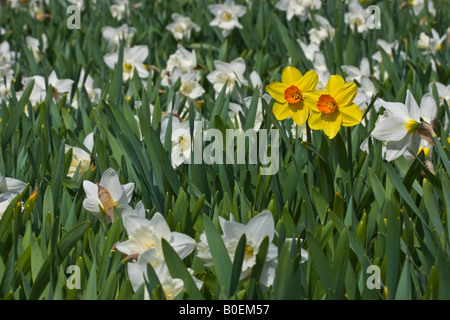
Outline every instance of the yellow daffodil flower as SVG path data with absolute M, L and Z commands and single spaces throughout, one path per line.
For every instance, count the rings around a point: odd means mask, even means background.
M 362 120 L 362 112 L 358 106 L 353 102 L 358 90 L 356 84 L 352 82 L 346 83 L 342 77 L 338 75 L 331 75 L 323 92 L 314 92 L 305 98 L 306 104 L 313 105 L 310 109 L 311 113 L 308 122 L 309 126 L 315 130 L 323 130 L 326 135 L 331 139 L 335 137 L 342 126 L 348 127 L 357 125 Z M 314 102 L 308 101 L 312 98 Z
M 282 82 L 271 82 L 266 88 L 267 91 L 275 100 L 273 107 L 273 113 L 278 120 L 283 120 L 291 116 L 293 120 L 299 126 L 305 123 L 309 115 L 310 107 L 306 101 L 313 101 L 313 99 L 306 100 L 307 97 L 311 95 L 318 81 L 318 74 L 314 71 L 309 71 L 303 76 L 297 68 L 288 65 L 282 72 Z

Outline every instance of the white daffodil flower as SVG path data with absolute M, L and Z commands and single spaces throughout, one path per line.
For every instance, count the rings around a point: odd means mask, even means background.
M 46 51 L 48 47 L 48 40 L 45 34 L 46 33 L 42 33 L 42 47 L 40 44 L 39 39 L 28 36 L 26 37 L 26 41 L 28 49 L 32 51 L 35 60 L 38 62 L 40 61 L 40 57 L 38 53 Z
M 48 85 L 52 86 L 54 102 L 60 101 L 63 96 L 71 91 L 74 81 L 70 79 L 59 79 L 57 76 L 55 71 L 52 71 L 48 78 Z M 47 88 L 44 76 L 34 76 L 24 80 L 24 88 L 26 88 L 30 80 L 34 79 L 34 86 L 30 96 L 30 100 L 33 105 L 40 102 L 44 101 L 46 96 Z M 19 92 L 17 97 L 20 97 L 23 92 Z
M 153 215 L 151 221 L 138 214 L 126 214 L 122 216 L 123 223 L 128 235 L 128 240 L 121 242 L 116 245 L 116 249 L 127 255 L 134 255 L 138 256 L 147 251 L 151 251 L 154 253 L 150 256 L 146 256 L 153 258 L 149 262 L 154 268 L 164 261 L 162 245 L 162 238 L 166 240 L 182 259 L 186 258 L 196 247 L 194 239 L 182 233 L 176 232 L 172 232 L 163 216 L 158 212 Z
M 108 223 L 113 222 L 114 214 L 113 210 L 116 208 L 121 212 L 128 204 L 131 199 L 134 189 L 135 183 L 128 183 L 122 186 L 115 170 L 109 167 L 103 174 L 99 183 L 93 183 L 87 180 L 83 180 L 83 187 L 86 194 L 86 199 L 83 200 L 83 208 L 95 216 L 102 222 Z
M 103 36 L 108 43 L 108 48 L 111 50 L 117 50 L 119 46 L 122 39 L 126 42 L 127 46 L 129 46 L 134 35 L 136 31 L 136 28 L 130 27 L 126 24 L 124 24 L 119 27 L 115 28 L 108 26 L 102 27 L 101 31 Z
M 272 242 L 275 233 L 273 217 L 271 211 L 265 211 L 258 214 L 254 217 L 245 225 L 234 221 L 230 214 L 230 222 L 221 217 L 218 218 L 223 232 L 223 239 L 224 243 L 232 262 L 233 262 L 238 243 L 242 235 L 246 234 L 246 242 L 244 258 L 241 271 L 240 280 L 244 279 L 250 275 L 253 267 L 256 263 L 256 256 L 258 253 L 259 247 L 265 237 L 269 236 L 269 245 L 261 276 L 259 280 L 262 285 L 269 288 L 273 283 L 277 261 L 278 249 Z M 198 257 L 204 261 L 206 266 L 212 265 L 212 258 L 209 249 L 211 245 L 206 241 L 206 237 L 202 235 L 200 238 L 201 242 L 197 245 Z
M 184 288 L 184 281 L 181 279 L 172 277 L 165 262 L 163 262 L 156 266 L 154 270 L 162 287 L 166 300 L 172 300 L 180 294 Z M 155 252 L 148 250 L 139 256 L 137 263 L 128 263 L 128 274 L 133 290 L 136 292 L 141 285 L 145 283 L 145 280 L 149 281 L 147 274 L 147 265 L 152 263 Z M 188 270 L 191 275 L 194 282 L 199 290 L 202 288 L 203 282 L 195 277 L 192 269 L 188 268 Z M 144 299 L 149 301 L 150 296 L 146 288 L 145 287 Z
M 175 39 L 178 41 L 182 40 L 184 38 L 188 41 L 190 41 L 191 34 L 192 30 L 198 32 L 202 29 L 190 19 L 192 18 L 183 16 L 177 13 L 173 13 L 171 16 L 173 22 L 167 25 L 166 29 L 170 31 Z
M 71 146 L 66 144 L 65 149 L 66 154 L 72 148 L 72 158 L 70 166 L 68 171 L 67 176 L 72 178 L 79 166 L 79 173 L 78 171 L 77 181 L 81 181 L 85 173 L 89 170 L 91 162 L 91 155 L 87 152 L 81 148 Z M 93 133 L 89 133 L 85 138 L 83 143 L 88 150 L 92 153 L 93 143 Z
M 198 70 L 192 70 L 189 72 L 180 75 L 181 84 L 179 89 L 176 93 L 174 103 L 170 104 L 167 111 L 170 112 L 179 110 L 180 105 L 185 98 L 186 100 L 182 110 L 188 110 L 190 102 L 191 102 L 202 96 L 205 92 L 204 88 L 203 88 L 199 82 L 200 80 L 200 74 Z
M 411 7 L 412 7 L 414 15 L 417 16 L 421 13 L 425 6 L 425 1 L 428 3 L 428 7 L 427 8 L 429 13 L 434 16 L 436 15 L 436 11 L 434 7 L 433 1 L 427 0 L 429 1 L 424 0 L 411 0 L 407 2 Z
M 253 128 L 253 130 L 258 131 L 260 128 L 264 119 L 263 115 L 263 111 L 262 100 L 263 99 L 268 103 L 266 104 L 270 104 L 272 97 L 268 94 L 266 93 L 261 96 L 263 97 L 258 97 L 258 101 L 257 102 L 255 120 Z M 247 108 L 250 108 L 252 99 L 252 95 L 248 97 L 244 98 L 243 101 Z M 237 117 L 238 121 L 239 120 L 241 118 Z M 242 128 L 241 124 L 240 127 Z
M 209 10 L 215 15 L 215 18 L 210 22 L 209 26 L 216 26 L 220 28 L 224 37 L 228 36 L 234 28 L 242 29 L 244 27 L 240 24 L 238 19 L 244 15 L 247 10 L 245 6 L 241 5 L 236 5 L 233 0 L 226 0 L 224 4 L 212 4 L 208 6 Z
M 79 80 L 77 84 L 77 89 L 81 92 L 83 88 L 83 81 L 85 77 L 86 76 L 86 80 L 84 83 L 84 89 L 85 89 L 89 99 L 92 103 L 97 104 L 100 100 L 102 91 L 98 88 L 94 88 L 94 83 L 93 79 L 88 73 L 87 77 L 84 69 L 81 69 Z M 76 109 L 78 108 L 78 101 L 77 94 L 75 94 L 72 101 L 71 106 L 72 107 Z
M 433 91 L 433 85 L 437 86 L 436 87 L 439 98 L 439 102 L 442 106 L 444 104 L 444 100 L 446 101 L 449 106 L 450 104 L 450 84 L 448 85 L 447 86 L 441 83 L 437 82 L 433 82 L 429 84 L 428 88 L 430 93 L 434 92 Z M 447 112 L 445 112 L 443 123 L 444 130 L 448 130 L 450 124 L 450 120 L 448 116 Z
M 122 69 L 123 73 L 122 77 L 124 82 L 132 78 L 134 74 L 134 70 L 137 70 L 138 75 L 141 79 L 145 79 L 149 77 L 149 72 L 146 68 L 144 62 L 148 55 L 148 47 L 145 45 L 138 45 L 133 47 L 124 49 L 123 64 Z M 119 59 L 119 52 L 115 52 L 107 55 L 104 58 L 105 63 L 110 69 L 114 69 Z
M 425 54 L 428 52 L 435 54 L 439 51 L 442 50 L 442 45 L 446 39 L 448 34 L 444 34 L 441 38 L 435 29 L 431 29 L 431 37 L 423 32 L 420 35 L 420 37 L 418 41 L 418 48 L 426 50 L 424 53 Z
M 170 114 L 164 114 L 161 119 L 161 133 L 160 138 L 162 143 L 165 143 L 166 132 L 168 129 L 170 119 L 172 119 L 172 123 L 171 144 L 172 147 L 171 152 L 171 159 L 172 167 L 175 168 L 184 163 L 190 163 L 191 159 L 192 139 L 190 132 L 189 121 L 182 122 L 179 118 Z M 194 135 L 196 134 L 196 130 L 194 130 Z
M 301 21 L 305 21 L 310 18 L 310 10 L 317 10 L 321 8 L 322 2 L 319 0 L 281 0 L 276 4 L 276 8 L 281 11 L 286 11 L 286 17 L 289 22 L 296 15 Z
M 193 70 L 185 74 L 181 75 L 181 85 L 179 91 L 181 98 L 186 97 L 190 101 L 194 100 L 198 98 L 205 93 L 204 89 L 199 83 L 200 78 L 200 74 L 198 70 Z
M 128 13 L 129 4 L 129 0 L 114 0 L 114 4 L 111 5 L 110 8 L 111 15 L 118 20 L 122 20 L 124 16 Z
M 189 51 L 185 49 L 182 45 L 178 44 L 176 52 L 169 57 L 166 68 L 161 72 L 163 78 L 160 84 L 164 86 L 168 86 L 172 83 L 175 83 L 181 75 L 188 73 L 193 70 L 197 65 L 197 61 L 196 54 L 195 50 Z
M 316 43 L 312 42 L 309 44 L 307 44 L 299 39 L 297 39 L 297 41 L 306 57 L 309 61 L 313 62 L 314 58 L 314 56 L 316 53 L 320 53 L 319 45 Z
M 361 61 L 360 66 L 359 68 L 354 66 L 348 65 L 343 65 L 341 66 L 342 70 L 346 73 L 347 77 L 346 78 L 346 82 L 354 81 L 355 80 L 359 83 L 361 82 L 361 78 L 364 77 L 370 77 L 371 75 L 370 65 L 369 60 L 365 57 L 363 57 Z
M 1 78 L 8 77 L 12 77 L 14 72 L 13 67 L 17 58 L 21 55 L 20 54 L 16 52 L 10 50 L 10 45 L 7 41 L 3 41 L 0 45 L 0 76 Z
M 318 82 L 316 85 L 315 90 L 323 91 L 325 88 L 328 82 L 329 78 L 331 74 L 326 63 L 325 57 L 323 53 L 317 51 L 314 55 L 313 60 L 314 70 L 317 72 L 318 76 Z
M 319 28 L 313 28 L 308 31 L 308 32 L 310 39 L 310 43 L 314 43 L 318 45 L 320 45 L 322 41 L 323 41 L 328 38 L 333 39 L 335 34 L 335 30 L 334 28 L 327 19 L 321 16 L 316 14 L 314 17 L 315 21 L 319 24 Z
M 356 24 L 356 29 L 358 33 L 366 33 L 368 29 L 367 27 L 366 18 L 367 20 L 367 15 L 366 11 L 359 2 L 360 1 L 352 1 L 349 5 L 349 12 L 345 12 L 344 18 L 346 25 L 349 25 L 352 31 L 355 31 L 355 26 Z
M 17 195 L 23 191 L 26 185 L 23 181 L 16 179 L 8 177 L 4 177 L 0 174 L 0 220 L 7 208 L 11 202 Z
M 386 41 L 382 39 L 378 39 L 377 42 L 377 46 L 381 48 L 388 56 L 391 60 L 393 60 L 393 56 L 396 51 L 398 50 L 399 44 L 397 40 L 391 43 L 389 43 Z M 382 62 L 382 56 L 380 51 L 377 51 L 376 53 L 372 55 L 372 59 L 380 63 Z M 406 53 L 402 51 L 398 53 L 402 59 L 406 58 Z
M 371 136 L 378 140 L 387 142 L 386 146 L 385 159 L 391 161 L 396 159 L 401 156 L 407 151 L 416 155 L 422 138 L 416 133 L 422 124 L 421 115 L 421 111 L 410 91 L 408 89 L 406 97 L 405 104 L 394 102 L 386 102 L 378 98 L 375 104 L 386 109 L 387 113 L 383 119 L 377 123 L 371 134 Z M 430 101 L 428 98 L 426 101 Z
M 244 73 L 246 68 L 244 60 L 242 58 L 238 58 L 228 63 L 219 60 L 214 61 L 215 70 L 209 73 L 207 76 L 208 81 L 212 83 L 217 96 L 220 92 L 225 84 L 226 86 L 226 94 L 231 94 L 239 100 L 239 95 L 236 86 L 239 85 L 247 85 L 247 81 L 244 77 Z

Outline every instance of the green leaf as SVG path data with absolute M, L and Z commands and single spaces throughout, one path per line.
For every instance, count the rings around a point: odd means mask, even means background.
M 209 248 L 210 249 L 213 261 L 220 287 L 224 289 L 227 294 L 231 293 L 230 292 L 230 288 L 232 268 L 232 264 L 229 255 L 222 238 L 218 230 L 207 216 L 203 214 L 203 223 L 206 235 Z

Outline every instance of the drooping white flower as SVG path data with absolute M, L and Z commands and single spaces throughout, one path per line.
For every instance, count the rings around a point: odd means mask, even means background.
M 296 15 L 302 22 L 310 18 L 310 10 L 317 10 L 321 8 L 321 0 L 281 0 L 276 4 L 276 8 L 281 11 L 286 11 L 286 17 L 289 22 Z
M 389 43 L 382 39 L 378 39 L 377 42 L 377 46 L 381 48 L 388 56 L 392 61 L 394 53 L 398 51 L 399 44 L 397 40 L 393 41 L 395 42 Z M 376 53 L 372 55 L 372 59 L 380 63 L 382 62 L 382 56 L 380 51 L 377 51 Z M 399 55 L 402 59 L 406 59 L 406 55 L 405 52 L 401 51 L 400 50 Z
M 315 17 L 314 18 L 319 25 L 319 28 L 312 28 L 308 31 L 310 39 L 310 42 L 319 45 L 321 44 L 321 42 L 328 38 L 332 39 L 334 38 L 335 30 L 334 28 L 327 19 L 317 14 L 313 16 Z
M 78 178 L 77 176 L 77 181 L 81 181 L 85 173 L 89 170 L 91 161 L 91 155 L 87 152 L 81 148 L 71 146 L 66 144 L 65 149 L 66 154 L 72 148 L 72 158 L 70 166 L 68 171 L 67 176 L 72 178 L 79 166 Z M 84 146 L 91 152 L 93 147 L 93 133 L 89 133 L 85 138 L 83 142 Z
M 195 241 L 190 237 L 182 233 L 176 232 L 172 232 L 163 216 L 159 213 L 155 213 L 150 221 L 141 214 L 126 214 L 122 216 L 124 226 L 127 230 L 128 240 L 121 242 L 116 245 L 116 249 L 125 254 L 138 256 L 148 251 L 154 252 L 151 256 L 146 256 L 152 258 L 150 262 L 153 267 L 155 267 L 164 261 L 162 245 L 162 239 L 166 240 L 182 259 L 186 258 L 196 247 Z
M 171 16 L 173 22 L 167 25 L 166 29 L 170 31 L 176 40 L 179 41 L 184 38 L 188 41 L 190 41 L 191 34 L 192 30 L 199 32 L 201 28 L 191 20 L 191 18 L 183 16 L 177 13 L 173 13 Z
M 265 211 L 258 214 L 254 217 L 245 225 L 232 220 L 228 221 L 219 216 L 219 220 L 223 234 L 222 238 L 231 260 L 233 262 L 238 243 L 242 235 L 246 234 L 246 241 L 244 258 L 241 271 L 240 280 L 244 279 L 250 275 L 253 267 L 256 263 L 256 256 L 258 253 L 259 247 L 266 236 L 269 238 L 269 245 L 260 279 L 260 283 L 266 287 L 272 286 L 277 262 L 278 249 L 272 242 L 275 233 L 273 217 L 271 211 Z M 205 236 L 201 236 L 201 241 L 197 247 L 199 258 L 205 261 L 205 266 L 210 266 L 212 262 L 211 254 L 209 249 L 213 244 L 208 243 Z
M 407 3 L 412 7 L 414 15 L 417 16 L 420 14 L 425 7 L 425 1 L 429 4 L 428 5 L 427 9 L 430 14 L 434 16 L 436 15 L 436 10 L 435 10 L 433 1 L 431 0 L 426 1 L 426 0 L 411 0 Z
M 244 77 L 244 73 L 246 68 L 244 60 L 242 58 L 238 58 L 228 63 L 219 60 L 214 61 L 215 70 L 209 73 L 207 76 L 208 81 L 213 84 L 214 89 L 217 96 L 226 84 L 226 94 L 238 95 L 236 87 L 238 85 L 247 85 L 247 81 Z
M 391 161 L 396 159 L 404 154 L 408 150 L 411 154 L 416 154 L 419 148 L 421 138 L 417 132 L 422 124 L 421 115 L 421 111 L 410 91 L 408 89 L 406 97 L 405 104 L 394 102 L 388 102 L 378 99 L 374 104 L 385 108 L 387 112 L 384 116 L 382 120 L 377 123 L 374 129 L 371 133 L 371 136 L 378 140 L 387 142 L 384 156 L 386 160 Z
M 0 76 L 1 78 L 8 77 L 12 77 L 14 72 L 13 67 L 17 58 L 20 57 L 20 54 L 11 50 L 10 45 L 7 41 L 3 41 L 0 45 Z
M 360 83 L 362 77 L 370 77 L 371 75 L 370 65 L 369 60 L 365 57 L 363 57 L 361 61 L 360 66 L 359 68 L 354 66 L 348 65 L 342 65 L 341 67 L 343 71 L 347 74 L 346 81 L 347 82 L 353 81 L 355 80 Z
M 264 119 L 263 115 L 263 111 L 262 100 L 263 99 L 268 103 L 266 104 L 270 104 L 272 97 L 268 94 L 266 93 L 261 96 L 263 97 L 258 97 L 258 99 L 256 107 L 255 122 L 254 123 L 253 130 L 258 131 L 260 128 Z M 253 96 L 250 96 L 245 98 L 244 97 L 243 101 L 245 105 L 248 109 L 250 109 Z M 240 119 L 239 117 L 236 118 Z
M 317 72 L 318 76 L 318 82 L 316 85 L 315 90 L 323 91 L 325 88 L 331 74 L 326 63 L 325 57 L 323 53 L 319 52 L 314 53 L 313 61 L 314 70 Z
M 177 47 L 177 51 L 169 57 L 166 68 L 160 73 L 164 76 L 160 85 L 167 86 L 171 83 L 175 83 L 182 75 L 191 72 L 197 65 L 197 61 L 195 49 L 190 52 L 183 47 L 180 43 Z
M 129 46 L 134 35 L 136 31 L 136 28 L 130 27 L 126 24 L 124 24 L 119 27 L 115 28 L 108 26 L 102 27 L 102 34 L 105 39 L 108 43 L 108 48 L 111 50 L 115 50 L 119 47 L 121 39 L 125 40 L 127 46 Z
M 133 183 L 121 184 L 118 176 L 115 170 L 109 167 L 103 174 L 99 183 L 93 183 L 87 180 L 83 180 L 83 187 L 86 194 L 86 199 L 84 199 L 83 204 L 84 209 L 96 216 L 100 221 L 108 223 L 113 221 L 113 212 L 114 208 L 118 209 L 120 213 L 128 204 L 131 199 L 134 189 L 135 184 Z
M 110 6 L 110 10 L 112 17 L 116 18 L 118 20 L 122 20 L 124 16 L 128 13 L 129 9 L 129 0 L 114 0 L 114 4 Z
M 209 26 L 216 26 L 220 28 L 224 37 L 228 36 L 234 28 L 242 29 L 244 27 L 240 24 L 238 19 L 244 15 L 247 10 L 245 6 L 240 5 L 236 5 L 233 0 L 226 0 L 224 4 L 212 4 L 208 6 L 209 10 L 215 15 L 215 18 L 210 22 Z
M 94 83 L 93 78 L 88 74 L 87 76 L 84 69 L 81 69 L 79 80 L 77 84 L 77 89 L 81 92 L 83 88 L 85 89 L 89 99 L 92 103 L 97 104 L 100 100 L 102 91 L 98 88 L 94 88 Z M 78 108 L 78 101 L 77 94 L 75 94 L 73 98 L 71 106 L 76 109 Z M 84 85 L 83 87 L 83 82 L 86 75 L 86 82 L 85 80 Z
M 47 50 L 48 46 L 48 40 L 44 32 L 42 35 L 42 45 L 40 44 L 39 39 L 28 36 L 26 37 L 26 41 L 28 49 L 31 50 L 36 61 L 39 62 L 40 58 L 39 53 L 44 51 Z
M 16 179 L 0 175 L 0 219 L 2 218 L 3 214 L 11 202 L 17 195 L 23 191 L 26 185 L 23 181 Z
M 418 41 L 418 48 L 426 50 L 424 54 L 428 52 L 435 54 L 442 49 L 442 44 L 447 37 L 447 34 L 444 34 L 441 38 L 435 29 L 431 29 L 431 37 L 423 32 L 420 35 L 420 37 Z
M 145 68 L 144 62 L 148 55 L 148 47 L 145 45 L 138 45 L 133 47 L 124 49 L 122 72 L 123 70 L 123 81 L 126 81 L 132 78 L 134 74 L 134 70 L 137 70 L 138 76 L 142 79 L 146 79 L 149 75 L 149 71 Z M 114 69 L 119 59 L 119 52 L 115 52 L 107 55 L 104 58 L 105 63 L 110 69 Z
M 184 288 L 184 280 L 177 278 L 173 278 L 170 273 L 166 263 L 163 262 L 153 268 L 162 287 L 166 300 L 172 300 L 180 294 Z M 137 263 L 128 263 L 128 274 L 132 287 L 135 292 L 139 289 L 139 287 L 149 280 L 147 276 L 147 265 L 152 263 L 155 254 L 153 251 L 147 250 L 139 256 Z M 193 269 L 187 268 L 199 290 L 203 284 L 203 283 L 193 275 Z M 144 299 L 149 301 L 150 296 L 146 288 L 145 287 Z
M 314 56 L 316 53 L 320 53 L 319 45 L 316 43 L 312 42 L 309 44 L 307 44 L 299 39 L 297 39 L 297 41 L 301 48 L 307 59 L 312 62 L 314 60 Z

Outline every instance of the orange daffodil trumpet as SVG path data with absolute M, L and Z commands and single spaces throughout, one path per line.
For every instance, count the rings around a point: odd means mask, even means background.
M 305 123 L 308 117 L 312 99 L 305 100 L 312 93 L 318 81 L 318 74 L 314 71 L 309 71 L 303 75 L 296 67 L 288 66 L 282 71 L 282 82 L 272 82 L 266 87 L 267 91 L 275 100 L 273 107 L 273 113 L 278 120 L 282 120 L 291 117 L 297 125 L 301 125 Z M 310 101 L 308 105 L 307 101 Z
M 303 77 L 299 70 L 292 66 L 288 66 L 283 70 L 282 77 L 282 82 L 272 82 L 266 88 L 268 92 L 275 100 L 273 107 L 273 113 L 278 120 L 283 120 L 291 116 L 296 124 L 300 126 L 307 121 L 310 127 L 315 130 L 322 130 L 330 139 L 334 138 L 342 126 L 350 127 L 356 125 L 361 122 L 362 116 L 362 112 L 358 106 L 353 103 L 358 90 L 356 84 L 352 82 L 346 83 L 342 77 L 338 75 L 332 75 L 329 79 L 324 91 L 320 91 L 314 90 L 318 82 L 318 74 L 314 71 L 307 71 Z

